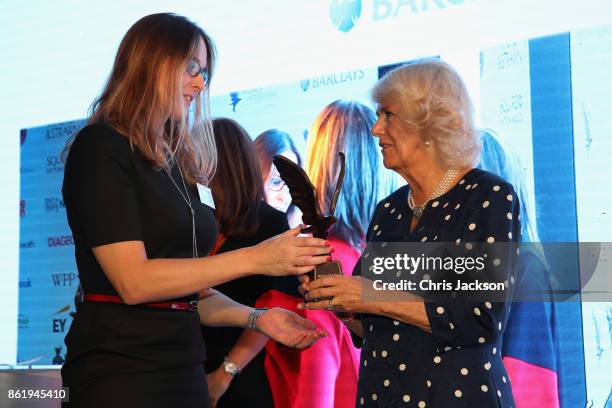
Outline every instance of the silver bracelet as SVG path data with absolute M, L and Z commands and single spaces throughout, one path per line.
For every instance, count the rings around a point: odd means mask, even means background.
M 269 309 L 267 308 L 256 308 L 248 315 L 247 322 L 247 328 L 248 328 L 256 332 L 261 332 L 261 331 L 257 326 L 257 321 L 261 315 L 262 315 Z

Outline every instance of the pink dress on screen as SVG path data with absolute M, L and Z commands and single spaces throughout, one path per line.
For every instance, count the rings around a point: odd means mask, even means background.
M 353 345 L 349 331 L 341 321 L 335 317 L 332 312 L 321 310 L 307 310 L 305 316 L 327 331 L 328 336 L 302 352 L 299 373 L 299 388 L 293 408 L 351 408 L 355 407 L 358 377 L 360 351 Z M 328 240 L 335 251 L 333 255 L 335 260 L 339 260 L 344 274 L 350 276 L 359 258 L 359 252 L 347 243 L 331 235 Z

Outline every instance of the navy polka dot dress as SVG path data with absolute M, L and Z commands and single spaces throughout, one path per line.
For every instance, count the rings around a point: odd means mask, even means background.
M 364 331 L 356 407 L 445 407 L 499 407 L 510 408 L 515 406 L 508 375 L 503 365 L 500 351 L 502 336 L 509 312 L 510 303 L 484 301 L 468 303 L 424 303 L 432 332 L 425 332 L 415 326 L 377 315 L 361 315 Z M 408 186 L 403 187 L 379 203 L 368 231 L 368 242 L 415 242 L 430 241 L 462 243 L 473 242 L 518 242 L 520 238 L 519 207 L 518 199 L 511 185 L 493 174 L 473 168 L 447 193 L 429 202 L 418 225 L 410 232 L 412 214 L 407 204 Z M 515 280 L 510 273 L 505 282 L 506 287 L 513 287 Z M 509 259 L 517 254 L 506 253 Z M 359 274 L 359 265 L 353 273 Z

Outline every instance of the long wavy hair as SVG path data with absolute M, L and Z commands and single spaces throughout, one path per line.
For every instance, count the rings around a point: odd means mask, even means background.
M 210 186 L 214 197 L 216 210 L 215 215 L 221 231 L 227 237 L 243 237 L 252 235 L 259 229 L 260 223 L 259 212 L 264 200 L 264 190 L 262 177 L 254 143 L 244 128 L 234 120 L 227 118 L 216 118 L 212 120 L 218 155 L 217 171 L 211 181 Z
M 362 250 L 365 246 L 365 234 L 377 203 L 392 192 L 396 186 L 394 174 L 385 168 L 376 140 L 371 136 L 371 129 L 376 120 L 376 115 L 370 108 L 356 101 L 337 100 L 324 108 L 316 118 L 310 130 L 307 142 L 306 169 L 309 177 L 319 193 L 319 205 L 322 211 L 328 212 L 332 197 L 335 190 L 340 168 L 338 152 L 344 152 L 346 159 L 346 169 L 345 176 L 334 214 L 339 219 L 330 232 L 355 248 Z
M 136 147 L 155 167 L 169 170 L 178 161 L 188 183 L 193 184 L 197 182 L 208 184 L 216 168 L 216 150 L 210 118 L 208 83 L 195 101 L 193 114 L 186 113 L 182 98 L 182 83 L 186 64 L 197 51 L 200 39 L 205 43 L 207 54 L 207 68 L 210 78 L 214 69 L 215 49 L 211 38 L 198 26 L 184 17 L 169 13 L 159 13 L 143 17 L 132 26 L 121 41 L 109 78 L 102 93 L 92 104 L 89 123 L 105 122 L 129 139 L 131 145 Z M 180 107 L 183 111 L 180 119 L 175 119 L 172 114 Z

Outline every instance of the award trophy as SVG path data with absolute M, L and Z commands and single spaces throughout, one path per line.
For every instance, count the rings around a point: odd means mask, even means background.
M 312 233 L 315 238 L 327 239 L 328 231 L 337 220 L 333 215 L 343 181 L 345 172 L 345 157 L 343 153 L 339 151 L 340 167 L 339 176 L 330 206 L 330 215 L 323 215 L 319 207 L 318 193 L 304 170 L 296 164 L 283 156 L 278 155 L 273 157 L 273 162 L 277 169 L 281 178 L 287 184 L 292 199 L 292 203 L 298 207 L 303 213 L 302 221 L 309 226 L 303 230 L 304 233 Z M 325 276 L 342 275 L 341 265 L 339 261 L 331 261 L 316 266 L 313 272 L 307 274 L 312 281 Z

